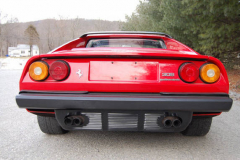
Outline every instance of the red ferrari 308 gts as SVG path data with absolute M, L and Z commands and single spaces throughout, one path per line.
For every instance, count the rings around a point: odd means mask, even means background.
M 62 134 L 72 130 L 95 130 L 118 131 L 139 131 L 162 132 L 180 132 L 184 135 L 195 136 L 204 136 L 209 132 L 212 120 L 212 117 L 220 115 L 223 112 L 229 111 L 232 105 L 232 100 L 229 96 L 229 84 L 226 71 L 222 63 L 217 59 L 209 56 L 201 55 L 192 49 L 177 41 L 167 34 L 158 32 L 130 32 L 106 32 L 86 33 L 79 38 L 65 44 L 46 54 L 35 56 L 29 59 L 23 71 L 20 81 L 20 91 L 16 98 L 16 102 L 20 108 L 26 108 L 28 112 L 32 113 L 37 115 L 40 128 L 44 133 L 51 134 Z

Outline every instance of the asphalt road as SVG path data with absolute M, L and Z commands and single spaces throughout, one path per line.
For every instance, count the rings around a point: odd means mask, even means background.
M 18 108 L 15 101 L 15 96 L 18 92 L 18 82 L 21 74 L 21 70 L 0 70 L 0 155 L 0 159 L 86 159 L 235 159 L 240 159 L 240 101 L 235 101 L 231 111 L 213 119 L 212 127 L 208 135 L 204 137 L 189 137 L 183 136 L 179 133 L 146 133 L 124 132 L 110 132 L 88 131 L 73 131 L 63 135 L 47 135 L 41 132 L 38 126 L 36 116 L 28 113 L 23 109 Z

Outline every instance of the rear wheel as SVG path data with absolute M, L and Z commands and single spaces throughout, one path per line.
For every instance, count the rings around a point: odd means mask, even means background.
M 56 117 L 50 117 L 40 116 L 38 115 L 37 117 L 39 126 L 42 132 L 46 133 L 47 134 L 64 134 L 68 132 L 69 131 L 64 130 L 59 124 L 55 118 Z
M 211 125 L 212 121 L 212 117 L 194 117 L 192 120 L 192 121 L 187 128 L 183 131 L 182 132 L 183 135 L 188 136 L 204 136 L 209 132 Z

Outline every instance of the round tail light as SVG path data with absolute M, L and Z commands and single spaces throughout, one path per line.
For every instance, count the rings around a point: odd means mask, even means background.
M 45 80 L 48 76 L 48 66 L 46 62 L 42 61 L 39 61 L 32 63 L 29 68 L 29 73 L 30 77 L 34 80 L 39 81 Z
M 209 83 L 213 83 L 217 81 L 219 79 L 220 75 L 220 69 L 214 64 L 205 64 L 201 67 L 200 76 L 201 78 L 204 82 Z
M 51 77 L 55 80 L 60 81 L 66 79 L 68 77 L 70 70 L 68 63 L 64 61 L 58 60 L 60 61 L 56 61 L 51 64 L 49 69 L 49 73 Z
M 197 66 L 193 63 L 185 63 L 181 65 L 179 69 L 179 74 L 181 79 L 185 82 L 191 83 L 197 80 L 199 76 L 199 70 Z

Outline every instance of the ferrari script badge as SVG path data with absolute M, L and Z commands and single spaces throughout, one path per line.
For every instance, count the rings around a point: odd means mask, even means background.
M 79 70 L 75 73 L 79 75 L 79 79 L 83 74 L 81 72 L 80 68 Z

